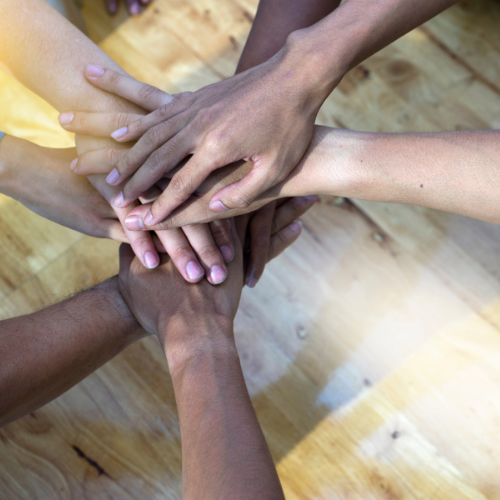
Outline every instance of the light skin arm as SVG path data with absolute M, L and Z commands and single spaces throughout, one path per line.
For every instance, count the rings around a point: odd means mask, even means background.
M 6 320 L 0 322 L 0 414 L 0 427 L 40 407 L 62 394 L 118 354 L 126 347 L 147 334 L 137 322 L 120 294 L 116 276 L 69 299 L 29 315 Z
M 314 193 L 347 197 L 374 201 L 412 204 L 463 215 L 500 225 L 500 203 L 498 197 L 500 186 L 500 131 L 471 131 L 428 133 L 388 134 L 350 131 L 317 126 L 310 145 L 302 160 L 287 179 L 267 192 L 249 207 L 255 209 L 275 199 L 292 196 L 302 196 Z M 206 182 L 204 194 L 192 204 L 174 213 L 169 222 L 174 225 L 213 216 L 208 207 L 209 199 L 216 190 L 245 175 L 252 166 L 239 164 L 222 171 L 219 177 L 214 176 L 211 183 Z M 229 215 L 239 214 L 238 210 L 230 210 Z
M 126 100 L 93 87 L 84 76 L 89 62 L 109 65 L 117 71 L 117 75 L 125 74 L 107 55 L 53 9 L 44 0 L 20 0 L 16 2 L 0 2 L 0 58 L 21 82 L 60 110 L 80 110 L 118 112 L 127 112 L 141 115 L 146 111 Z M 163 247 L 172 257 L 178 269 L 187 281 L 194 282 L 201 280 L 205 274 L 211 283 L 216 284 L 224 280 L 226 275 L 225 259 L 222 254 L 221 247 L 227 247 L 225 254 L 230 258 L 232 243 L 224 227 L 199 225 L 186 229 L 157 233 Z M 125 231 L 128 240 L 143 264 L 148 267 L 154 267 L 159 261 L 155 245 L 149 233 L 144 233 L 138 237 L 131 231 Z M 77 149 L 79 153 L 109 146 L 111 140 L 103 138 L 77 137 Z M 89 180 L 109 203 L 119 191 L 105 182 L 105 176 L 90 176 Z M 114 207 L 119 220 L 123 224 L 130 210 Z M 171 98 L 167 93 L 161 93 L 162 103 Z M 20 25 L 29 29 L 19 30 Z

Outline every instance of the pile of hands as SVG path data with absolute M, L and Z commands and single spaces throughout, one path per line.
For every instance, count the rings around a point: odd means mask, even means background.
M 250 287 L 254 287 L 263 273 L 266 262 L 281 252 L 299 236 L 302 228 L 297 219 L 317 201 L 316 195 L 276 200 L 278 196 L 267 191 L 285 176 L 260 166 L 258 158 L 247 158 L 250 162 L 234 160 L 245 157 L 242 152 L 228 153 L 232 146 L 230 139 L 207 129 L 213 128 L 214 120 L 210 86 L 195 93 L 189 92 L 173 96 L 134 79 L 126 74 L 91 65 L 86 70 L 87 80 L 101 89 L 119 96 L 137 105 L 149 114 L 65 112 L 60 115 L 60 124 L 67 130 L 81 136 L 112 137 L 118 144 L 99 150 L 90 150 L 77 157 L 75 149 L 56 150 L 30 145 L 42 166 L 43 184 L 30 174 L 26 176 L 23 192 L 14 197 L 41 215 L 91 236 L 108 238 L 129 243 L 140 264 L 151 269 L 163 262 L 161 255 L 165 254 L 187 282 L 194 283 L 206 279 L 212 286 L 224 282 L 228 275 L 227 265 L 234 260 L 240 242 L 246 259 L 244 281 Z M 47 197 L 47 185 L 53 186 L 58 193 Z M 227 130 L 233 130 L 237 137 L 237 124 L 228 124 Z M 240 236 L 240 241 L 235 241 L 232 226 Z M 36 201 L 42 199 L 49 200 L 42 204 Z

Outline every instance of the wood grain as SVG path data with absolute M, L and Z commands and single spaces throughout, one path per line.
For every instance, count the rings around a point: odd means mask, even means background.
M 500 392 L 500 229 L 496 226 L 424 208 L 325 198 L 304 217 L 304 233 L 297 243 L 269 266 L 256 290 L 245 290 L 236 323 L 236 335 L 246 381 L 289 499 L 500 499 L 499 452 Z M 148 338 L 129 349 L 54 402 L 0 431 L 0 497 L 8 499 L 145 499 L 180 498 L 181 452 L 176 408 L 166 363 L 157 344 Z M 328 125 L 375 131 L 448 130 L 498 127 L 500 112 L 500 29 L 500 3 L 490 0 L 464 1 L 355 68 L 343 81 L 321 110 L 319 121 Z M 174 93 L 212 83 L 232 74 L 255 13 L 256 0 L 157 0 L 139 17 L 125 21 L 100 45 L 132 75 Z M 117 272 L 116 243 L 88 238 L 38 218 L 10 199 L 2 198 L 0 217 L 2 260 L 0 271 L 0 316 L 27 313 Z M 1 74 L 0 127 L 39 141 L 64 146 L 69 139 L 54 126 L 55 112 Z M 87 1 L 85 8 L 90 34 L 98 41 L 122 21 L 103 18 L 100 0 Z M 12 121 L 8 95 L 16 95 L 16 107 L 24 110 Z M 40 119 L 27 120 L 28 109 Z

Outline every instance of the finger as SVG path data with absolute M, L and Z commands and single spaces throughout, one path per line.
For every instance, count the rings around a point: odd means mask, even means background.
M 67 131 L 79 134 L 90 135 L 98 137 L 109 137 L 113 132 L 126 126 L 140 119 L 142 115 L 125 113 L 97 113 L 75 112 L 66 112 L 59 115 L 59 123 Z
M 87 176 L 96 174 L 108 174 L 113 171 L 121 158 L 126 155 L 130 148 L 125 146 L 116 146 L 118 147 L 108 148 L 100 150 L 90 151 L 82 154 L 77 159 L 73 160 L 70 166 L 75 174 Z
M 120 222 L 124 227 L 124 231 L 135 254 L 144 266 L 151 269 L 157 267 L 159 263 L 159 257 L 149 232 L 139 232 L 129 231 L 125 226 L 125 220 L 132 207 L 127 209 L 121 209 L 114 207 L 115 212 Z M 93 175 L 88 178 L 91 183 L 104 198 L 110 203 L 111 199 L 115 196 L 115 189 L 107 184 L 103 176 Z
M 184 144 L 183 139 L 186 134 L 182 133 L 177 135 L 174 142 L 169 140 L 185 125 L 175 118 L 168 122 L 160 124 L 147 131 L 139 140 L 130 151 L 119 163 L 117 167 L 118 176 L 112 185 L 118 185 L 131 176 L 139 169 L 142 168 L 141 176 L 149 170 L 160 171 L 177 165 L 172 158 L 185 157 L 190 148 L 188 144 Z M 181 145 L 183 147 L 177 151 L 177 145 Z
M 282 179 L 270 173 L 269 167 L 263 165 L 258 167 L 254 166 L 248 174 L 240 180 L 225 187 L 213 195 L 210 201 L 210 206 L 211 210 L 218 212 L 236 208 L 243 209 L 249 207 L 256 198 L 279 182 Z
M 222 255 L 213 238 L 210 228 L 207 224 L 186 225 L 182 228 L 191 246 L 198 257 L 198 259 L 204 268 L 207 279 L 211 284 L 216 285 L 222 283 L 227 278 L 227 269 Z
M 101 226 L 104 234 L 103 236 L 110 239 L 124 243 L 128 243 L 128 239 L 122 226 L 119 221 L 110 219 L 105 219 L 101 221 Z
M 161 194 L 164 191 L 158 187 L 156 185 L 151 187 L 151 188 L 147 190 L 139 197 L 139 201 L 144 204 L 151 203 L 155 201 Z
M 130 15 L 134 16 L 139 14 L 141 9 L 140 10 L 140 5 L 138 0 L 126 0 L 127 5 L 127 9 Z
M 119 271 L 121 275 L 127 275 L 129 271 L 135 255 L 130 245 L 124 243 L 119 246 Z
M 231 232 L 231 227 L 234 222 L 230 219 L 222 219 L 211 222 L 209 225 L 213 238 L 223 257 L 226 264 L 231 262 L 234 257 L 234 244 Z
M 158 236 L 170 258 L 185 280 L 191 283 L 199 282 L 203 277 L 205 272 L 182 229 L 176 228 L 157 232 Z
M 88 81 L 97 87 L 122 97 L 125 99 L 134 103 L 148 111 L 152 111 L 163 105 L 168 103 L 172 98 L 169 94 L 150 85 L 140 82 L 127 74 L 108 69 L 98 65 L 91 64 L 87 66 L 85 74 Z
M 114 15 L 117 13 L 118 9 L 118 5 L 117 0 L 106 0 L 105 2 L 107 11 L 110 15 Z
M 263 272 L 267 261 L 267 257 L 269 249 L 273 219 L 276 205 L 275 202 L 271 202 L 256 212 L 253 216 L 249 224 L 250 242 L 250 254 L 245 277 L 245 282 L 249 288 L 255 287 Z
M 220 162 L 214 155 L 211 159 L 201 150 L 199 150 L 186 164 L 182 169 L 173 176 L 168 186 L 161 196 L 154 202 L 149 213 L 144 220 L 145 226 L 151 226 L 156 224 L 164 219 L 176 208 L 188 199 L 193 192 L 200 186 L 212 171 L 220 167 L 224 166 L 225 162 Z
M 182 140 L 185 134 L 180 133 L 173 139 L 154 151 L 139 169 L 125 184 L 122 190 L 124 202 L 122 206 L 126 206 L 137 199 L 142 193 L 160 180 L 186 157 L 191 149 L 191 145 Z M 176 183 L 176 177 L 189 165 L 189 161 L 181 170 L 173 176 L 165 192 L 171 189 L 175 189 Z M 122 165 L 129 160 L 125 157 L 116 168 L 123 171 Z M 174 188 L 171 187 L 174 182 Z
M 111 135 L 114 139 L 120 142 L 126 142 L 138 139 L 151 129 L 150 136 L 147 140 L 155 143 L 154 139 L 158 138 L 161 140 L 164 135 L 172 136 L 189 122 L 189 117 L 187 113 L 183 113 L 191 104 L 193 99 L 191 91 L 171 96 L 172 100 L 167 104 L 161 106 L 147 115 L 141 116 L 134 121 L 129 123 L 125 126 L 114 131 Z M 155 128 L 161 124 L 167 129 Z M 164 140 L 155 147 L 157 147 L 165 142 Z M 176 117 L 177 121 L 171 121 Z
M 300 221 L 294 221 L 294 222 L 274 234 L 271 238 L 268 256 L 267 261 L 269 262 L 280 254 L 289 246 L 300 236 L 302 229 L 302 225 Z
M 318 201 L 319 197 L 315 195 L 309 196 L 295 197 L 288 200 L 276 209 L 273 220 L 272 228 L 271 232 L 273 235 L 290 224 L 304 214 L 308 210 Z

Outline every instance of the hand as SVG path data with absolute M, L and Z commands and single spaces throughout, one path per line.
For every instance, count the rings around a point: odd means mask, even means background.
M 147 332 L 158 336 L 162 342 L 162 332 L 167 332 L 169 323 L 173 325 L 178 321 L 182 322 L 190 321 L 192 326 L 216 315 L 222 320 L 233 321 L 243 283 L 242 244 L 244 252 L 248 245 L 247 230 L 250 216 L 245 215 L 236 219 L 235 226 L 237 237 L 233 238 L 235 242 L 235 258 L 229 266 L 229 277 L 221 287 L 210 287 L 204 282 L 194 286 L 186 284 L 176 273 L 172 272 L 172 263 L 167 256 L 162 256 L 162 261 L 158 269 L 152 271 L 144 268 L 127 245 L 122 245 L 120 252 L 120 264 L 119 287 L 125 301 L 141 325 Z M 272 234 L 266 256 L 267 263 L 280 254 L 298 238 L 301 232 L 301 225 L 297 220 L 311 205 L 309 200 L 298 198 L 283 202 L 276 210 L 273 217 Z
M 75 154 L 75 149 L 53 149 L 41 147 L 25 140 L 6 135 L 2 140 L 1 151 L 5 148 L 6 166 L 1 177 L 0 188 L 3 193 L 17 200 L 34 212 L 52 221 L 93 237 L 108 238 L 123 242 L 127 240 L 125 233 L 113 210 L 106 201 L 84 177 L 74 175 L 67 166 Z
M 184 167 L 174 175 L 169 186 L 153 205 L 144 221 L 148 227 L 157 224 L 188 198 L 213 170 L 242 159 L 250 161 L 253 167 L 244 178 L 214 194 L 209 207 L 216 211 L 249 206 L 256 197 L 285 178 L 301 159 L 312 137 L 315 116 L 326 95 L 324 91 L 316 91 L 311 95 L 303 89 L 301 78 L 289 59 L 280 53 L 268 62 L 224 81 L 204 88 L 196 92 L 169 96 L 169 102 L 148 115 L 123 126 L 125 121 L 121 116 L 121 127 L 111 135 L 120 142 L 140 139 L 131 151 L 118 161 L 107 182 L 119 186 L 131 176 L 114 203 L 125 208 L 190 154 L 195 153 Z M 101 76 L 87 78 L 95 85 L 105 90 L 120 94 L 127 87 L 126 94 L 136 96 L 132 101 L 137 103 L 139 96 L 162 92 L 130 78 L 120 77 L 120 89 L 116 86 L 117 73 L 106 69 Z M 280 93 L 279 99 L 274 98 L 277 88 Z
M 141 5 L 145 6 L 149 4 L 151 0 L 125 0 L 126 7 L 129 14 L 133 16 L 139 14 L 141 10 Z M 105 3 L 108 13 L 114 16 L 118 11 L 119 0 L 105 0 Z

